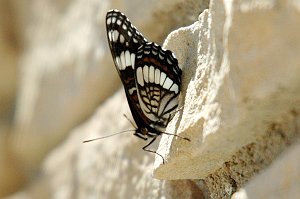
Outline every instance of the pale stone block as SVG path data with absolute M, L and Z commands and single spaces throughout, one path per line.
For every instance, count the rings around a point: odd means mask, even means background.
M 300 90 L 300 27 L 299 6 L 291 1 L 211 1 L 210 8 L 199 16 L 199 20 L 190 26 L 178 29 L 168 36 L 165 47 L 174 51 L 183 69 L 182 109 L 173 120 L 167 131 L 177 133 L 182 136 L 190 138 L 191 143 L 175 137 L 163 135 L 158 151 L 166 158 L 166 164 L 162 165 L 161 159 L 157 158 L 154 177 L 161 179 L 203 179 L 211 198 L 228 198 L 247 181 L 268 165 L 299 136 L 299 132 Z

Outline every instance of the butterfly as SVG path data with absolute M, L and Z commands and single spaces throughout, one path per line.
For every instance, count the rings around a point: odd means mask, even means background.
M 181 82 L 182 70 L 178 67 L 178 62 L 174 54 L 170 50 L 166 50 L 155 43 L 147 41 L 139 31 L 132 24 L 126 16 L 117 10 L 110 10 L 106 16 L 106 21 L 107 37 L 113 60 L 121 80 L 123 84 L 128 103 L 134 120 L 137 126 L 134 134 L 143 140 L 152 139 L 147 145 L 143 147 L 143 150 L 157 154 L 164 158 L 155 151 L 146 148 L 152 144 L 159 135 L 163 134 L 174 135 L 165 132 L 165 129 L 172 118 L 178 106 L 178 99 L 181 89 Z M 187 137 L 183 139 L 189 140 Z

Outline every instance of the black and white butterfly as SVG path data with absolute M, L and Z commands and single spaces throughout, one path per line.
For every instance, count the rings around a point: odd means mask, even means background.
M 125 15 L 117 10 L 110 10 L 106 16 L 106 22 L 107 34 L 109 45 L 114 62 L 124 87 L 129 106 L 131 110 L 134 120 L 137 126 L 134 134 L 140 138 L 146 140 L 151 137 L 152 139 L 143 149 L 143 150 L 158 154 L 154 151 L 150 150 L 146 148 L 154 142 L 157 137 L 162 134 L 170 134 L 165 132 L 165 128 L 174 115 L 175 110 L 178 106 L 178 97 L 180 93 L 182 71 L 178 66 L 178 62 L 173 53 L 152 42 L 148 42 L 131 23 Z

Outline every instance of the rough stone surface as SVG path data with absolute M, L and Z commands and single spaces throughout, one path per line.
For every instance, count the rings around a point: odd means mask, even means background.
M 47 142 L 52 128 L 54 137 L 80 123 L 60 145 L 46 158 L 36 179 L 22 191 L 8 197 L 9 199 L 28 198 L 199 198 L 230 198 L 238 189 L 244 188 L 233 197 L 254 198 L 273 195 L 294 197 L 299 193 L 299 158 L 293 158 L 299 152 L 298 145 L 295 141 L 299 139 L 300 119 L 299 115 L 300 109 L 300 50 L 299 3 L 291 0 L 267 1 L 250 0 L 232 1 L 211 1 L 209 9 L 204 11 L 206 1 L 153 1 L 138 2 L 114 1 L 112 5 L 104 0 L 101 5 L 95 1 L 74 1 L 70 4 L 34 3 L 33 16 L 41 16 L 37 29 L 31 27 L 27 31 L 31 34 L 25 34 L 26 48 L 21 64 L 24 74 L 18 100 L 17 127 L 24 127 L 25 133 L 21 131 L 15 134 L 21 143 L 15 142 L 20 159 L 25 160 L 22 165 L 25 169 L 33 169 L 34 162 L 29 161 L 43 156 L 30 153 L 47 143 L 38 141 L 42 136 Z M 123 90 L 118 90 L 111 98 L 106 98 L 109 94 L 106 89 L 112 89 L 118 86 L 113 80 L 111 60 L 107 47 L 105 32 L 99 27 L 107 9 L 111 7 L 124 11 L 147 38 L 156 41 L 162 41 L 165 35 L 173 28 L 179 28 L 170 34 L 164 43 L 164 47 L 173 51 L 176 55 L 183 72 L 182 93 L 179 106 L 183 109 L 177 113 L 166 131 L 190 138 L 191 142 L 174 137 L 163 135 L 157 151 L 165 157 L 166 162 L 163 166 L 160 156 L 155 157 L 154 170 L 152 174 L 154 156 L 140 149 L 147 143 L 135 137 L 129 132 L 92 143 L 82 144 L 83 140 L 103 136 L 133 128 L 122 114 L 125 113 L 132 120 Z M 85 113 L 91 112 L 93 102 L 85 100 L 89 97 L 99 101 L 107 99 L 85 123 L 79 121 Z M 51 32 L 50 27 L 58 27 L 58 33 Z M 267 177 L 274 180 L 263 186 Z M 41 129 L 45 129 L 40 135 L 36 135 Z M 57 18 L 51 18 L 52 12 Z M 36 38 L 29 38 L 32 33 Z M 46 38 L 46 44 L 41 42 Z M 29 25 L 24 21 L 23 26 Z
M 14 192 L 22 183 L 24 179 L 22 174 L 14 171 L 20 169 L 18 164 L 16 164 L 10 152 L 9 147 L 8 136 L 13 132 L 13 118 L 15 107 L 17 88 L 17 70 L 18 56 L 20 55 L 21 47 L 18 40 L 17 28 L 18 24 L 16 23 L 13 10 L 11 7 L 11 2 L 2 0 L 0 3 L 0 72 L 0 141 L 0 196 Z
M 163 136 L 159 149 L 160 153 L 164 155 L 167 160 L 167 164 L 161 165 L 160 159 L 157 160 L 154 176 L 160 179 L 203 179 L 212 198 L 228 198 L 247 181 L 270 163 L 299 136 L 300 86 L 300 70 L 299 63 L 300 41 L 299 16 L 299 9 L 296 3 L 285 1 L 270 2 L 250 1 L 232 2 L 228 1 L 223 4 L 219 1 L 212 1 L 209 10 L 200 14 L 199 21 L 188 27 L 179 29 L 168 37 L 166 47 L 174 51 L 181 63 L 184 73 L 183 93 L 184 99 L 182 103 L 183 111 L 178 113 L 168 130 L 173 133 L 177 128 L 177 133 L 191 139 L 191 143 L 173 137 Z
M 300 194 L 300 172 L 299 168 L 300 162 L 300 155 L 299 157 L 300 150 L 300 146 L 299 141 L 297 143 L 285 151 L 280 156 L 270 167 L 263 171 L 257 176 L 248 183 L 240 190 L 234 194 L 233 199 L 244 199 L 267 198 L 279 199 L 282 198 L 298 198 Z
M 24 42 L 22 55 L 19 62 L 19 90 L 15 118 L 15 131 L 11 139 L 12 149 L 29 176 L 31 171 L 37 168 L 40 161 L 49 150 L 63 138 L 76 125 L 81 122 L 94 111 L 95 107 L 115 90 L 118 86 L 116 74 L 109 72 L 109 67 L 113 67 L 107 55 L 108 49 L 104 38 L 106 38 L 103 18 L 107 9 L 107 1 L 99 2 L 95 0 L 53 3 L 53 1 L 37 1 L 33 0 L 27 3 L 32 6 L 25 6 L 21 3 L 16 3 L 15 8 L 19 10 L 20 19 L 22 26 Z M 102 86 L 110 83 L 110 87 Z

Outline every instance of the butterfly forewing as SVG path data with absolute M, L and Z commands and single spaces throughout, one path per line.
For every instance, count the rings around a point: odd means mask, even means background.
M 137 49 L 144 43 L 147 41 L 137 30 L 130 22 L 126 16 L 122 13 L 116 10 L 112 10 L 107 13 L 106 17 L 106 21 L 107 35 L 112 56 L 116 67 L 120 77 L 123 83 L 127 95 L 133 95 L 133 100 L 138 98 L 134 95 L 136 88 L 135 89 L 134 69 L 135 61 Z
M 135 81 L 134 70 L 136 54 L 138 49 L 141 45 L 147 41 L 136 28 L 132 25 L 127 17 L 122 13 L 117 10 L 112 10 L 107 13 L 106 18 L 106 22 L 107 36 L 111 52 L 115 65 L 125 89 L 126 96 L 132 113 L 136 123 L 140 116 L 139 112 L 136 110 L 139 103 L 138 101 L 137 90 Z
M 126 16 L 122 13 L 116 10 L 112 10 L 107 13 L 106 18 L 107 37 L 108 37 L 109 44 L 114 61 L 118 71 L 124 70 L 128 67 L 134 67 L 134 63 L 137 50 L 143 43 L 147 42 L 146 40 L 137 30 L 130 22 Z

